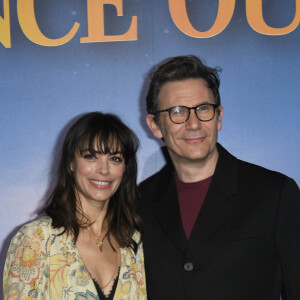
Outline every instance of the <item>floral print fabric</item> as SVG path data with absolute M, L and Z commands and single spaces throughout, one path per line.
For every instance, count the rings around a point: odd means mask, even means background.
M 51 218 L 47 217 L 43 217 L 24 226 L 15 236 L 12 240 L 9 248 L 5 264 L 3 281 L 4 300 L 13 299 L 28 300 L 45 299 L 100 300 L 90 274 L 86 268 L 72 239 L 67 233 L 59 235 L 63 230 L 57 229 L 53 229 L 51 225 Z M 114 299 L 135 300 L 146 300 L 146 290 L 142 244 L 140 244 L 136 255 L 131 248 L 121 248 L 121 261 L 120 272 Z M 138 241 L 139 237 L 139 233 L 135 233 L 134 239 Z

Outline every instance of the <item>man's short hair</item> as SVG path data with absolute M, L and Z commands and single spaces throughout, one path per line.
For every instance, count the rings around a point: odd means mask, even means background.
M 161 88 L 165 83 L 169 82 L 180 81 L 188 79 L 196 79 L 201 78 L 205 80 L 212 91 L 214 95 L 216 105 L 221 105 L 219 91 L 220 81 L 218 73 L 222 70 L 219 67 L 211 68 L 203 64 L 203 63 L 198 57 L 191 55 L 188 56 L 178 56 L 170 59 L 161 65 L 152 73 L 149 87 L 146 99 L 147 111 L 149 114 L 153 114 L 159 110 L 157 98 Z

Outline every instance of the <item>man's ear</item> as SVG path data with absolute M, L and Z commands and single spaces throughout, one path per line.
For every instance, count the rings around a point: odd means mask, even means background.
M 148 114 L 146 118 L 146 121 L 149 128 L 152 132 L 155 137 L 159 139 L 163 138 L 159 125 L 156 123 L 154 119 L 156 117 L 152 114 Z
M 218 118 L 217 129 L 219 132 L 222 128 L 222 120 L 224 111 L 222 106 L 220 106 L 216 109 L 218 109 Z

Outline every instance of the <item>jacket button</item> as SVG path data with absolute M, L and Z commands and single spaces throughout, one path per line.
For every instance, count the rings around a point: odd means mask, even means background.
M 192 271 L 194 267 L 193 264 L 194 263 L 185 263 L 184 266 L 184 270 L 187 271 Z

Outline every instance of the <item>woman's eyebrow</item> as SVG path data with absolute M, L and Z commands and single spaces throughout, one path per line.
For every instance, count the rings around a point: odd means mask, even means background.
M 120 151 L 113 151 L 115 152 L 111 152 L 109 153 L 113 155 L 120 154 L 122 155 L 122 152 Z
M 96 149 L 89 150 L 91 149 L 83 149 L 81 152 L 81 153 L 90 152 L 97 154 L 103 154 L 103 151 L 95 150 Z M 113 154 L 111 155 L 120 154 L 122 155 L 122 152 L 118 150 L 119 151 L 114 151 L 110 152 L 112 151 L 107 152 L 107 154 Z

